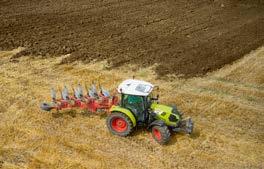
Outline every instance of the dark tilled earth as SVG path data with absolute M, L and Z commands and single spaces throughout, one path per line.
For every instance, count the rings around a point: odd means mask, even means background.
M 116 67 L 125 64 L 137 64 L 141 66 L 149 66 L 158 63 L 156 70 L 159 76 L 170 74 L 181 75 L 185 77 L 199 76 L 219 68 L 238 59 L 252 50 L 264 44 L 264 0 L 258 0 L 144 0 L 31 0 L 0 0 L 0 50 L 12 49 L 20 46 L 27 47 L 24 51 L 15 57 L 19 57 L 25 55 L 53 57 L 59 55 L 73 53 L 62 62 L 66 63 L 81 60 L 87 62 L 94 60 L 108 60 L 111 67 Z

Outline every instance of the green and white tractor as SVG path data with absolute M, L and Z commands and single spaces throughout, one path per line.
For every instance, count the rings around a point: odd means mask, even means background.
M 193 130 L 193 122 L 191 118 L 183 119 L 182 114 L 177 110 L 176 106 L 168 106 L 160 104 L 158 100 L 159 96 L 153 97 L 153 91 L 156 87 L 150 83 L 144 81 L 132 79 L 129 79 L 124 81 L 119 85 L 117 89 L 121 96 L 121 100 L 118 105 L 113 105 L 110 110 L 110 113 L 106 121 L 108 128 L 112 134 L 124 137 L 130 135 L 133 130 L 138 126 L 143 126 L 150 130 L 155 140 L 160 144 L 165 144 L 169 142 L 171 136 L 171 132 L 184 132 L 188 134 L 191 134 Z

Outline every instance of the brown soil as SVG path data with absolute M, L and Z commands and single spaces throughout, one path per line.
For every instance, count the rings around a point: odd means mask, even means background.
M 112 68 L 126 64 L 136 63 L 143 67 L 158 64 L 156 71 L 161 76 L 168 74 L 184 75 L 186 77 L 201 75 L 221 67 L 241 57 L 246 53 L 264 44 L 264 3 L 260 0 L 246 1 L 238 0 L 176 0 L 100 0 L 77 0 L 58 0 L 54 1 L 36 0 L 0 0 L 0 50 L 12 49 L 19 46 L 28 48 L 19 55 L 38 55 L 51 56 L 72 53 L 64 62 L 71 62 L 77 60 L 90 61 L 107 59 Z

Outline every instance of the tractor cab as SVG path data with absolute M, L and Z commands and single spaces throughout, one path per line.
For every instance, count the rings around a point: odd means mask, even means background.
M 144 123 L 147 119 L 147 112 L 151 105 L 150 100 L 151 100 L 150 95 L 153 89 L 154 89 L 154 85 L 150 83 L 138 80 L 130 79 L 123 81 L 120 85 L 119 85 L 117 89 L 121 96 L 120 106 L 129 110 L 134 114 L 137 120 L 137 123 Z
M 182 114 L 177 110 L 176 106 L 168 106 L 158 103 L 158 96 L 153 98 L 153 91 L 155 87 L 153 84 L 141 80 L 129 79 L 124 81 L 118 86 L 117 90 L 121 96 L 121 100 L 119 105 L 113 105 L 110 110 L 111 114 L 107 117 L 107 125 L 109 129 L 113 134 L 121 136 L 126 136 L 130 134 L 132 130 L 135 126 L 147 126 L 147 128 L 152 130 L 152 133 L 155 140 L 161 144 L 167 143 L 170 137 L 170 131 L 180 132 L 181 131 L 185 132 L 189 134 L 192 133 L 193 127 L 193 123 L 190 118 L 183 120 L 182 118 Z

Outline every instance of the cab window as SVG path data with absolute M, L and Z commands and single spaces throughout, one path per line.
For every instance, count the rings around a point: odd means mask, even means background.
M 125 95 L 124 93 L 123 98 L 123 106 L 126 108 L 128 108 L 132 110 L 133 111 L 137 111 L 135 112 L 140 113 L 144 111 L 144 98 L 142 96 L 130 95 Z

